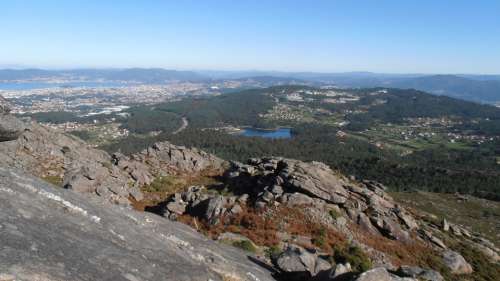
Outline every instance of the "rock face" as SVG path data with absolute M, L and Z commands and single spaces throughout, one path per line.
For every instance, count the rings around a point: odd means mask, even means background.
M 151 214 L 135 212 L 116 205 L 107 204 L 97 197 L 87 197 L 68 190 L 58 189 L 39 180 L 13 170 L 0 168 L 0 265 L 0 273 L 18 280 L 196 280 L 204 281 L 211 280 L 273 280 L 268 272 L 251 262 L 241 251 L 229 246 L 220 245 L 203 237 L 187 226 L 166 220 Z

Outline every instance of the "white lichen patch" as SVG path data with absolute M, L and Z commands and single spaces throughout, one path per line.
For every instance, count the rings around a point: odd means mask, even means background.
M 119 238 L 120 240 L 124 241 L 126 240 L 124 236 L 120 234 L 117 233 L 111 229 L 109 231 L 115 236 Z
M 189 247 L 190 245 L 189 243 L 181 239 L 174 235 L 170 234 L 166 236 L 162 234 L 160 235 L 168 240 L 179 246 L 184 247 Z
M 169 234 L 165 236 L 164 234 L 160 234 L 161 237 L 165 238 L 165 239 L 186 251 L 186 252 L 190 257 L 190 258 L 199 262 L 203 262 L 205 261 L 205 257 L 199 253 L 194 252 L 194 247 L 188 242 L 183 240 L 172 234 Z
M 251 272 L 247 272 L 246 275 L 250 278 L 252 279 L 250 280 L 256 281 L 260 281 L 260 279 L 252 273 Z
M 73 213 L 76 213 L 86 217 L 89 217 L 91 221 L 95 223 L 99 223 L 102 219 L 99 217 L 94 215 L 90 216 L 87 211 L 77 206 L 55 194 L 39 189 L 35 188 L 33 185 L 27 184 L 23 182 L 18 182 L 17 185 L 18 185 L 30 191 L 30 192 L 37 193 L 41 196 L 62 205 L 65 209 Z M 21 177 L 13 173 L 16 177 L 20 178 Z
M 3 192 L 11 194 L 13 194 L 16 192 L 12 190 L 13 189 L 2 187 L 0 187 L 0 191 Z

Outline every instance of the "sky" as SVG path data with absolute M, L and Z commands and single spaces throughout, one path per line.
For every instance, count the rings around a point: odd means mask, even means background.
M 189 70 L 260 70 L 328 72 L 369 71 L 383 73 L 451 73 L 500 74 L 500 0 L 474 0 L 347 0 L 343 1 L 299 0 L 198 0 L 156 0 L 66 0 L 1 0 L 0 5 L 0 67 L 80 68 L 87 67 L 105 68 L 150 67 Z

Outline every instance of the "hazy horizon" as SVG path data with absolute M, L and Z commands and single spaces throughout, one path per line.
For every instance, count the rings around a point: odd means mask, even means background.
M 330 72 L 312 71 L 284 71 L 269 69 L 271 70 L 257 69 L 237 69 L 233 70 L 219 69 L 190 69 L 158 67 L 139 66 L 123 67 L 94 67 L 90 66 L 74 67 L 60 67 L 62 68 L 54 67 L 33 66 L 17 65 L 0 65 L 0 70 L 11 70 L 20 71 L 34 69 L 52 71 L 67 71 L 90 70 L 115 70 L 138 69 L 159 69 L 175 71 L 186 71 L 202 73 L 216 72 L 225 73 L 262 73 L 263 75 L 282 74 L 313 74 L 326 75 L 333 74 L 331 75 L 342 74 L 363 74 L 403 76 L 421 76 L 444 75 L 454 75 L 458 76 L 462 75 L 481 76 L 500 76 L 500 73 L 457 73 L 425 72 L 414 73 L 406 72 L 378 72 L 359 70 L 335 71 Z

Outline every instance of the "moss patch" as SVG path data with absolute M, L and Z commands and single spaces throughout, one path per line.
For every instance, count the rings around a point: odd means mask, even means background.
M 61 177 L 57 176 L 46 176 L 41 179 L 45 181 L 56 186 L 61 187 L 63 186 L 63 179 Z
M 257 250 L 253 243 L 247 240 L 243 240 L 239 241 L 236 241 L 231 244 L 236 247 L 244 250 L 250 252 L 255 253 Z

